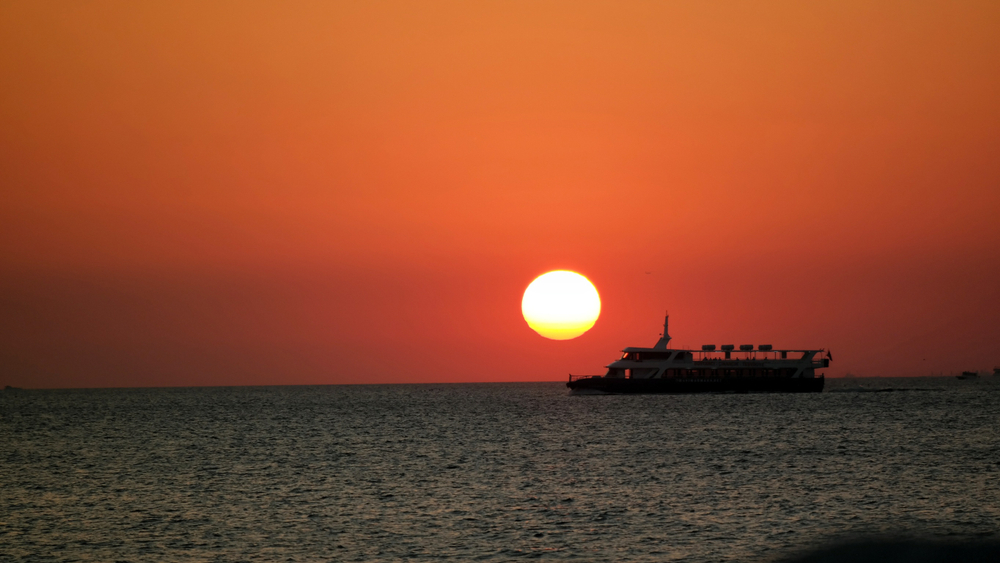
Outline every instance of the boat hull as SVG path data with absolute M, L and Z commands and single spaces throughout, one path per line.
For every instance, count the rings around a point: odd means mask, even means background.
M 826 378 L 821 377 L 809 378 L 758 378 L 648 379 L 592 377 L 569 381 L 566 386 L 575 394 L 679 394 L 702 393 L 797 393 L 822 392 Z

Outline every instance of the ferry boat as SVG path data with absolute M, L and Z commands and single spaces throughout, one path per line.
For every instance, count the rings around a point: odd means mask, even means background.
M 670 336 L 668 330 L 669 316 L 665 317 L 663 335 L 652 348 L 626 347 L 620 359 L 609 364 L 605 375 L 570 375 L 567 385 L 572 394 L 698 393 L 801 392 L 821 392 L 825 381 L 824 374 L 816 375 L 816 370 L 828 367 L 833 357 L 824 349 L 806 350 L 774 349 L 771 345 L 723 345 L 717 350 L 715 345 L 703 345 L 700 350 L 676 349 L 669 347 Z

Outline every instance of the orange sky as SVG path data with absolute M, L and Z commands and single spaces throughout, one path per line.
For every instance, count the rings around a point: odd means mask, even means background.
M 669 308 L 675 345 L 750 343 L 833 349 L 832 376 L 920 375 L 1000 366 L 1000 5 L 995 2 L 276 2 L 48 3 L 32 1 L 0 3 L 0 385 L 54 387 L 561 380 L 569 373 L 597 373 L 625 345 L 652 345 Z M 603 314 L 589 334 L 565 343 L 540 338 L 521 319 L 520 296 L 533 277 L 553 269 L 573 269 L 592 279 L 603 299 Z

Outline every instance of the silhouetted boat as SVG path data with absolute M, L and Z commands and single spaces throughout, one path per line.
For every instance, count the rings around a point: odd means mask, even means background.
M 961 375 L 955 377 L 960 380 L 975 379 L 979 378 L 978 372 L 972 371 L 963 371 Z
M 826 350 L 801 350 L 773 349 L 771 345 L 740 345 L 738 351 L 734 345 L 724 345 L 717 351 L 715 345 L 704 345 L 701 350 L 672 349 L 667 346 L 670 340 L 667 315 L 663 335 L 652 348 L 629 347 L 624 349 L 620 359 L 606 366 L 609 370 L 603 375 L 577 376 L 570 374 L 567 385 L 573 394 L 606 393 L 674 393 L 821 392 L 825 381 L 823 374 L 816 375 L 815 370 L 828 367 L 831 357 L 815 359 Z

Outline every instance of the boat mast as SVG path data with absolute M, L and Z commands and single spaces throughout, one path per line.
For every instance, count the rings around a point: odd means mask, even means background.
M 653 348 L 656 349 L 667 349 L 668 344 L 671 338 L 668 332 L 668 328 L 669 314 L 666 314 L 665 316 L 663 332 L 660 338 Z

